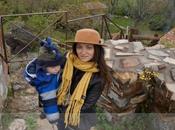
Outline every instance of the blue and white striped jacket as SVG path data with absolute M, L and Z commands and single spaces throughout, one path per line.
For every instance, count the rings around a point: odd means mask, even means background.
M 60 85 L 60 79 L 59 81 L 60 74 L 50 74 L 45 72 L 42 68 L 42 67 L 36 64 L 36 58 L 29 62 L 29 63 L 26 67 L 24 72 L 24 76 L 28 83 L 35 87 L 41 98 L 41 103 L 42 101 L 44 113 L 46 114 L 46 117 L 50 123 L 56 123 L 59 118 L 59 109 L 57 103 L 57 98 L 56 93 L 58 89 L 59 83 Z

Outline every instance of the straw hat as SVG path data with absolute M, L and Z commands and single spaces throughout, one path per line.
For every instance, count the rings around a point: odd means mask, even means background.
M 102 40 L 100 36 L 100 35 L 96 30 L 92 29 L 84 28 L 86 29 L 81 29 L 76 32 L 75 39 L 74 41 L 69 41 L 67 42 L 76 43 L 84 43 L 98 45 L 104 45 L 102 44 Z

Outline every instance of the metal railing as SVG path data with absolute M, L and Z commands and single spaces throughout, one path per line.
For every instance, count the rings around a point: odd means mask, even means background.
M 1 33 L 0 40 L 3 48 L 3 54 L 1 51 L 0 56 L 6 63 L 14 63 L 15 61 L 11 61 L 25 49 L 29 46 L 31 45 L 31 43 L 37 39 L 37 40 L 41 41 L 40 37 L 45 31 L 56 23 L 57 23 L 58 18 L 54 21 L 39 33 L 38 35 L 34 36 L 34 39 L 33 39 L 28 43 L 12 57 L 8 59 L 7 54 L 7 52 L 4 37 L 3 21 L 6 20 L 6 17 L 12 17 L 25 16 L 42 15 L 55 14 L 59 14 L 61 13 L 65 19 L 66 27 L 69 28 L 69 23 L 75 22 L 78 21 L 87 19 L 91 19 L 99 17 L 103 18 L 101 20 L 101 29 L 100 33 L 103 39 L 104 26 L 105 24 L 107 32 L 109 35 L 110 40 L 112 38 L 108 25 L 108 21 L 114 25 L 114 26 L 120 30 L 120 34 L 124 34 L 123 33 L 126 29 L 119 25 L 115 23 L 105 14 L 100 14 L 88 16 L 76 18 L 74 19 L 68 19 L 68 12 L 66 11 L 55 11 L 53 12 L 45 12 L 33 13 L 17 14 L 1 15 L 0 17 L 0 21 Z M 66 29 L 65 38 L 66 41 L 68 38 L 68 29 Z M 64 46 L 66 50 L 71 47 L 67 45 L 67 43 L 61 45 Z M 29 35 L 33 34 L 31 32 L 24 30 L 22 30 L 28 33 Z M 23 60 L 21 61 L 17 61 L 15 62 L 20 62 L 25 61 Z M 14 25 L 17 26 L 18 28 L 18 25 Z

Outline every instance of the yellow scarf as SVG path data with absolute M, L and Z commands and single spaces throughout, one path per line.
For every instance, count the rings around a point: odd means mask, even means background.
M 93 62 L 85 62 L 81 61 L 78 57 L 71 52 L 69 52 L 68 55 L 67 59 L 63 72 L 62 78 L 62 82 L 60 88 L 58 92 L 58 103 L 59 105 L 64 104 L 65 99 L 69 89 L 70 89 L 73 72 L 73 67 L 77 68 L 83 71 L 85 71 L 85 73 L 77 85 L 72 95 L 71 96 L 70 101 L 65 113 L 65 119 L 64 121 L 67 127 L 68 123 L 70 125 L 76 126 L 79 125 L 80 121 L 80 115 L 81 107 L 83 106 L 84 102 L 84 97 L 86 97 L 86 93 L 91 77 L 93 72 L 97 72 L 99 71 L 97 68 L 97 64 Z

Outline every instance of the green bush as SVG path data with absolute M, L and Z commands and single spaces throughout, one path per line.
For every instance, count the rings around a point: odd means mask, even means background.
M 159 30 L 163 30 L 166 24 L 166 17 L 163 15 L 156 15 L 158 16 L 154 16 L 154 17 L 150 19 L 149 24 L 149 28 L 152 30 L 156 30 L 154 31 Z
M 135 10 L 136 6 L 136 0 L 128 0 L 122 1 L 124 0 L 119 0 L 118 3 L 118 5 L 115 12 L 116 12 L 117 15 L 126 16 L 132 16 Z
M 48 19 L 46 17 L 42 16 L 39 16 L 36 15 L 29 17 L 27 22 L 26 23 L 28 26 L 37 32 L 39 31 L 40 32 L 41 31 L 48 26 Z

